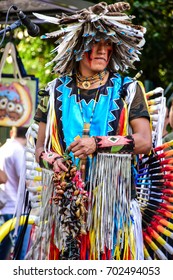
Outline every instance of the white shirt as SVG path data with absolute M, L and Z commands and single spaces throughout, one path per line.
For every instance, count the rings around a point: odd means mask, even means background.
M 7 182 L 4 184 L 3 188 L 9 197 L 9 198 L 4 208 L 3 207 L 0 211 L 1 214 L 14 214 L 15 206 L 16 204 L 18 187 L 20 176 L 21 171 L 25 166 L 25 148 L 20 142 L 15 139 L 7 139 L 6 143 L 2 146 L 0 148 L 0 165 L 1 167 L 5 172 L 8 178 Z

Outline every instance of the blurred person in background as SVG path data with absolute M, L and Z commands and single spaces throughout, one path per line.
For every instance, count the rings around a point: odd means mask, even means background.
M 168 142 L 172 140 L 173 140 L 173 93 L 170 98 L 169 98 L 167 103 L 168 105 L 167 104 L 168 112 L 168 118 L 167 133 L 163 138 L 163 143 Z
M 0 208 L 1 210 L 4 206 L 6 202 L 6 198 L 7 198 L 6 194 L 3 189 L 2 187 L 3 185 L 1 184 L 5 184 L 7 180 L 7 176 L 5 172 L 4 171 L 0 169 Z M 1 224 L 1 219 L 0 221 L 0 226 Z
M 6 183 L 7 179 L 6 173 L 2 170 L 0 168 L 0 184 L 2 184 Z
M 167 104 L 166 106 L 166 110 L 164 122 L 164 127 L 163 128 L 162 135 L 163 139 L 168 133 L 169 123 L 169 112 Z
M 17 195 L 20 176 L 21 171 L 25 161 L 25 154 L 26 138 L 25 133 L 26 135 L 27 128 L 23 127 L 13 127 L 10 131 L 10 139 L 7 139 L 4 145 L 1 146 L 0 151 L 0 166 L 2 170 L 6 173 L 7 180 L 4 184 L 3 188 L 6 193 L 8 198 L 6 203 L 4 207 L 0 211 L 0 219 L 5 222 L 13 217 L 16 205 L 16 201 Z M 0 260 L 9 259 L 10 254 L 10 250 L 12 246 L 12 239 L 10 235 L 7 235 L 3 241 L 0 245 Z

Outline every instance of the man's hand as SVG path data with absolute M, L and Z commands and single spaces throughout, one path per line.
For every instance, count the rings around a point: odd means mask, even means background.
M 68 146 L 68 151 L 72 151 L 75 157 L 77 157 L 81 159 L 85 159 L 88 155 L 93 154 L 96 150 L 96 143 L 94 138 L 92 137 L 88 137 L 86 138 L 81 138 L 71 143 L 69 147 Z
M 68 169 L 65 164 L 65 161 L 63 157 L 56 153 L 51 151 L 50 152 L 46 152 L 42 151 L 39 157 L 39 163 L 41 167 L 49 169 L 53 169 L 54 172 L 59 173 L 61 171 L 65 171 L 65 173 Z
M 68 169 L 64 163 L 64 159 L 62 158 L 58 158 L 60 159 L 56 159 L 53 164 L 53 171 L 57 173 L 62 172 L 60 171 L 64 171 L 67 172 L 68 170 Z

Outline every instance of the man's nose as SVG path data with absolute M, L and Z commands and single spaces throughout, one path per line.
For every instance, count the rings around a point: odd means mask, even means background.
M 98 45 L 98 52 L 100 52 L 105 53 L 106 49 L 106 47 L 104 43 L 100 42 Z

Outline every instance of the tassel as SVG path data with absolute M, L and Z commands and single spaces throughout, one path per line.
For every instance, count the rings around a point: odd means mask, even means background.
M 123 257 L 124 259 L 131 258 L 131 254 L 129 257 L 129 247 L 133 258 L 135 257 L 133 237 L 130 243 L 130 234 L 132 234 L 132 224 L 130 214 L 130 207 L 131 195 L 130 191 L 131 179 L 131 156 L 127 154 L 127 155 L 110 154 L 98 153 L 96 162 L 93 162 L 93 167 L 90 176 L 90 192 L 88 214 L 87 226 L 90 232 L 90 257 L 94 259 L 100 259 L 100 257 L 106 254 L 105 250 L 112 250 L 113 255 L 112 258 L 119 259 Z

